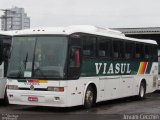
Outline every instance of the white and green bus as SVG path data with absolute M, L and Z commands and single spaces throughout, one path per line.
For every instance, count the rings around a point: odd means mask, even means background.
M 83 25 L 81 26 L 75 26 L 51 28 L 23 30 L 18 32 L 13 38 L 12 46 L 7 75 L 8 79 L 7 86 L 7 94 L 9 99 L 9 103 L 12 104 L 28 105 L 43 106 L 68 107 L 73 106 L 83 105 L 87 108 L 90 108 L 98 102 L 130 96 L 135 96 L 140 99 L 144 98 L 146 93 L 150 93 L 156 90 L 158 85 L 158 67 L 157 44 L 154 40 L 142 40 L 125 37 L 122 33 L 108 29 L 99 28 L 92 26 Z
M 8 53 L 10 49 L 12 38 L 12 36 L 14 32 L 12 31 L 0 31 L 0 98 L 6 105 L 8 102 L 6 91 L 6 89 L 7 77 L 6 79 L 8 64 Z

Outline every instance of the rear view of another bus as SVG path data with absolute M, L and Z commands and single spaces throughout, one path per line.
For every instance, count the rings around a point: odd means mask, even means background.
M 159 74 L 158 79 L 158 90 L 160 90 L 160 50 L 158 50 L 158 76 Z
M 7 83 L 6 77 L 8 65 L 8 54 L 10 49 L 12 38 L 12 34 L 13 36 L 14 31 L 0 31 L 0 99 L 5 103 L 3 104 L 8 104 L 8 101 L 6 93 L 6 81 Z

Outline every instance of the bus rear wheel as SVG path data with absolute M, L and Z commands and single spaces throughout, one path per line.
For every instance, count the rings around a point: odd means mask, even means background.
M 136 97 L 140 100 L 141 100 L 145 98 L 146 91 L 146 87 L 145 82 L 142 81 L 140 85 L 139 92 L 138 96 Z
M 87 89 L 85 94 L 84 107 L 86 108 L 90 108 L 94 106 L 95 104 L 95 94 L 92 86 L 90 84 Z

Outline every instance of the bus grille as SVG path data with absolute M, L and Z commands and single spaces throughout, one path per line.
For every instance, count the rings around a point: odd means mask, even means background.
M 48 91 L 47 88 L 34 88 L 34 91 Z M 32 90 L 29 88 L 21 88 L 23 87 L 19 88 L 19 90 Z

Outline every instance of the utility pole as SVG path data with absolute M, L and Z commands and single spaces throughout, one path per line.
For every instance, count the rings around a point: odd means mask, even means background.
M 8 9 L 0 9 L 2 11 L 4 11 L 4 15 L 1 17 L 0 18 L 0 19 L 4 19 L 5 21 L 5 29 L 4 29 L 6 32 L 8 27 L 7 20 L 9 18 L 13 19 L 11 18 L 13 17 L 9 16 L 8 15 L 9 10 L 11 12 L 15 12 Z M 11 22 L 11 27 L 12 25 L 12 20 Z

